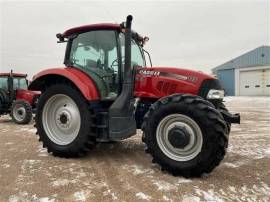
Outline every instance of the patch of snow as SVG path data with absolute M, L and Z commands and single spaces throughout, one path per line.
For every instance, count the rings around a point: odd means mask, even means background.
M 148 168 L 149 169 L 144 169 L 142 166 L 136 165 L 135 164 L 130 166 L 126 165 L 122 166 L 122 168 L 128 170 L 132 171 L 133 175 L 147 174 L 151 174 L 150 175 L 154 173 L 154 171 L 153 170 Z
M 46 148 L 43 148 L 40 144 L 37 151 L 39 154 L 37 155 L 41 157 L 45 157 L 49 156 Z
M 144 172 L 139 166 L 135 165 L 131 166 L 133 167 L 133 173 L 134 175 L 143 174 Z
M 65 186 L 69 184 L 74 184 L 78 181 L 75 180 L 61 179 L 54 181 L 50 184 L 54 187 L 63 186 Z
M 109 189 L 105 191 L 104 190 L 103 195 L 106 196 L 111 195 L 112 199 L 113 200 L 117 200 L 118 198 L 115 193 L 113 193 L 112 194 L 111 189 Z M 107 186 L 106 186 L 107 188 L 109 187 Z
M 118 198 L 115 194 L 115 193 L 110 194 L 112 195 L 112 199 L 115 200 L 119 199 Z
M 265 153 L 268 155 L 270 155 L 270 149 L 266 149 Z
M 34 170 L 37 165 L 41 163 L 41 160 L 36 160 L 26 159 L 24 160 L 23 160 L 21 168 L 24 172 L 24 170 L 32 169 Z
M 55 202 L 55 199 L 51 199 L 47 197 L 44 197 L 37 200 L 40 202 Z
M 28 129 L 27 131 L 31 133 L 35 133 L 34 134 L 36 133 L 36 129 Z
M 32 195 L 32 196 L 30 195 L 26 192 L 20 192 L 16 195 L 11 195 L 9 198 L 9 202 L 24 202 L 28 201 L 43 202 L 55 202 L 55 199 L 54 198 L 46 197 L 39 198 L 35 195 L 37 194 Z
M 182 202 L 200 202 L 201 201 L 199 197 L 195 196 L 184 196 Z
M 5 163 L 0 166 L 4 168 L 9 168 L 10 166 L 11 165 Z
M 193 181 L 189 179 L 181 178 L 183 179 L 179 179 L 176 184 L 178 185 L 179 184 L 186 183 L 190 183 Z
M 204 191 L 197 188 L 196 190 L 195 188 L 195 191 L 198 195 L 203 197 L 205 199 L 202 201 L 211 201 L 220 202 L 224 202 L 224 200 L 217 196 L 213 191 L 213 190 Z
M 86 201 L 86 199 L 85 192 L 83 191 L 79 191 L 81 192 L 75 192 L 73 195 L 75 199 L 75 201 Z
M 235 168 L 240 167 L 237 165 L 232 163 L 226 162 L 222 164 L 228 167 Z
M 153 181 L 153 184 L 157 186 L 158 190 L 162 191 L 166 191 L 175 190 L 176 188 L 177 187 L 172 184 L 168 182 L 164 181 Z
M 137 194 L 136 192 L 136 197 L 138 197 L 140 199 L 149 201 L 151 198 L 151 197 L 147 195 L 142 192 L 138 192 Z
M 20 198 L 18 196 L 14 195 L 13 195 L 9 197 L 9 202 L 19 202 L 20 200 Z
M 167 196 L 163 195 L 163 197 L 162 197 L 164 201 L 174 202 L 173 201 L 173 200 L 168 198 Z

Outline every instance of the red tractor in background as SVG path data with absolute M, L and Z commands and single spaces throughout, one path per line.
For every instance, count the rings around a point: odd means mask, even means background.
M 36 75 L 28 89 L 42 91 L 35 117 L 37 132 L 43 144 L 53 155 L 61 157 L 74 157 L 86 155 L 98 142 L 119 141 L 136 134 L 136 129 L 142 129 L 143 133 L 142 141 L 146 144 L 146 151 L 152 155 L 154 163 L 158 163 L 162 169 L 176 175 L 181 175 L 187 177 L 195 177 L 212 171 L 224 157 L 228 144 L 230 127 L 230 123 L 240 123 L 240 114 L 230 114 L 223 104 L 224 90 L 217 79 L 209 75 L 195 71 L 177 68 L 146 67 L 145 54 L 143 47 L 148 38 L 142 37 L 131 29 L 132 16 L 128 16 L 126 22 L 121 24 L 93 24 L 70 29 L 61 34 L 57 34 L 58 41 L 67 43 L 64 63 L 67 67 L 44 70 Z
M 10 114 L 14 122 L 18 124 L 28 124 L 32 119 L 32 110 L 36 108 L 36 105 L 40 92 L 31 91 L 27 90 L 28 88 L 28 84 L 27 75 L 25 74 L 13 73 L 12 71 L 9 73 L 0 73 L 0 115 Z

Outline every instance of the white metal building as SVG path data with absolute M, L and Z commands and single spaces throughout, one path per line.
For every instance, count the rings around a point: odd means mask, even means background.
M 226 95 L 249 96 L 270 96 L 270 46 L 261 46 L 238 57 L 219 66 L 211 70 L 220 80 L 222 84 L 225 89 Z

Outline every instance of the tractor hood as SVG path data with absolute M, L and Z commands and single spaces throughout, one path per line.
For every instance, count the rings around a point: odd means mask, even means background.
M 206 74 L 200 71 L 196 71 L 188 69 L 181 68 L 175 67 L 147 67 L 145 68 L 138 68 L 139 70 L 143 70 L 139 73 L 144 74 L 151 73 L 152 71 L 158 73 L 159 75 L 160 76 L 171 77 L 175 78 L 174 77 L 181 80 L 189 81 L 193 81 L 193 82 L 197 81 L 201 79 L 216 79 L 215 77 L 208 74 Z M 146 70 L 147 72 L 144 71 Z
M 148 67 L 146 68 L 137 68 L 136 80 L 135 87 L 135 95 L 139 97 L 154 97 L 158 98 L 172 94 L 177 93 L 184 93 L 198 95 L 201 87 L 205 81 L 211 80 L 215 82 L 219 83 L 217 79 L 213 76 L 203 73 L 203 72 L 186 69 L 169 67 Z
M 33 105 L 37 98 L 40 96 L 41 92 L 39 91 L 33 91 L 22 89 L 17 89 L 16 96 L 16 100 L 23 100 L 27 101 L 30 105 Z

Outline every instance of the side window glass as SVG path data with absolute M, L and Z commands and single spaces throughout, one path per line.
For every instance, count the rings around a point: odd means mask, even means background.
M 13 78 L 13 88 L 14 90 L 18 89 L 19 85 L 19 83 L 18 78 Z
M 8 81 L 7 77 L 2 77 L 4 78 L 0 78 L 0 89 L 8 90 Z
M 142 67 L 146 66 L 145 62 L 141 49 L 137 43 L 133 40 L 132 39 L 131 46 L 131 65 L 134 66 L 142 66 Z M 125 37 L 123 33 L 120 33 L 120 37 L 121 49 L 122 59 L 123 65 L 124 67 L 125 48 Z
M 141 66 L 141 67 L 145 66 L 144 58 L 143 57 L 140 47 L 136 44 L 134 40 L 132 40 L 131 51 L 131 62 L 132 66 Z
M 71 53 L 70 51 L 69 61 L 71 65 L 80 69 L 81 69 L 91 76 L 97 85 L 102 98 L 113 98 L 117 96 L 118 92 L 119 85 L 119 81 L 118 70 L 120 65 L 118 63 L 118 49 L 116 37 L 116 32 L 111 30 L 97 30 L 95 31 L 91 31 L 84 33 L 79 34 L 77 37 L 72 40 Z

